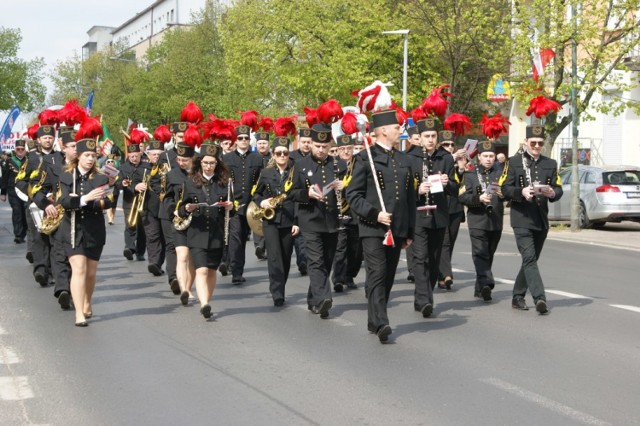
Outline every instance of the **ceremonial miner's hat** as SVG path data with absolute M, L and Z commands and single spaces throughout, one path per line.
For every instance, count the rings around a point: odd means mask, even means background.
M 540 138 L 544 139 L 546 138 L 546 134 L 544 125 L 536 124 L 534 125 L 528 125 L 526 128 L 526 137 L 527 139 L 532 138 Z
M 433 117 L 430 117 L 420 120 L 416 123 L 419 132 L 422 133 L 428 131 L 436 131 L 436 132 L 440 130 L 440 122 L 437 118 Z
M 22 148 L 26 148 L 26 141 L 23 139 L 17 139 L 15 142 L 15 148 L 22 147 Z
M 332 142 L 331 131 L 331 127 L 326 124 L 322 123 L 316 123 L 311 129 L 311 137 L 314 142 L 321 143 L 328 143 Z
M 441 143 L 446 141 L 450 142 L 454 142 L 454 132 L 451 130 L 443 130 L 438 132 L 438 142 Z
M 37 137 L 48 136 L 56 137 L 55 136 L 55 127 L 52 125 L 40 125 L 38 128 L 37 133 Z
M 486 141 L 479 142 L 477 148 L 478 154 L 480 154 L 484 152 L 491 152 L 495 153 L 496 151 L 496 147 L 495 143 L 489 140 L 484 140 Z
M 101 123 L 95 118 L 87 117 L 82 123 L 79 129 L 76 133 L 75 139 L 76 141 L 76 153 L 79 157 L 83 152 L 97 152 L 99 137 L 103 135 L 103 131 Z
M 75 141 L 75 137 L 76 131 L 75 131 L 73 126 L 61 126 L 58 132 L 63 144 L 66 145 L 67 143 Z
M 355 139 L 350 136 L 352 135 L 345 134 L 336 138 L 336 143 L 338 147 L 349 146 L 355 145 Z
M 409 137 L 413 136 L 411 135 L 419 134 L 417 126 L 414 125 L 414 126 L 407 127 L 406 130 Z

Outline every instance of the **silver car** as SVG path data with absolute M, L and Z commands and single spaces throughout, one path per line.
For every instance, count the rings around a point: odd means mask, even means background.
M 626 220 L 640 222 L 640 168 L 635 166 L 626 166 L 622 165 L 612 166 L 587 166 L 579 165 L 580 195 L 580 224 L 582 228 L 602 228 L 606 222 L 619 222 Z M 559 201 L 549 204 L 549 219 L 562 221 L 571 220 L 571 167 L 560 172 L 564 194 Z

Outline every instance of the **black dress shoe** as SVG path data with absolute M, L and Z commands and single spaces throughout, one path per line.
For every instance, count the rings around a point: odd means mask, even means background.
M 410 273 L 407 277 L 407 281 L 412 282 L 412 283 L 415 282 L 415 278 L 413 274 Z
M 519 297 L 521 298 L 516 298 L 512 300 L 512 308 L 520 310 L 527 310 L 529 309 L 524 299 L 524 298 Z
M 339 293 L 343 292 L 344 288 L 344 287 L 342 283 L 337 283 L 335 284 L 334 284 L 333 288 L 335 292 Z
M 492 299 L 492 295 L 491 297 L 492 290 L 490 286 L 485 286 L 481 289 L 480 294 L 481 296 L 485 302 L 490 302 Z
M 88 327 L 88 322 L 84 321 L 80 322 L 76 322 L 75 325 L 77 327 Z
M 306 276 L 308 273 L 307 266 L 305 265 L 300 265 L 298 269 L 301 276 Z
M 170 281 L 170 287 L 174 295 L 178 295 L 182 293 L 181 292 L 179 282 L 176 277 Z
M 48 280 L 46 276 L 43 272 L 38 271 L 34 273 L 34 275 L 35 281 L 39 283 L 41 287 L 47 287 L 49 283 L 48 284 Z
M 136 260 L 139 261 L 144 261 L 146 260 L 144 256 L 145 255 L 136 255 Z
M 221 274 L 223 276 L 227 276 L 228 274 L 228 267 L 226 263 L 221 263 L 218 268 L 218 270 Z
M 148 271 L 155 276 L 160 276 L 164 273 L 163 272 L 159 266 L 155 264 L 149 264 L 148 267 Z
M 433 311 L 433 307 L 432 304 L 428 303 L 427 303 L 420 308 L 421 315 L 422 313 L 423 318 L 427 318 L 430 317 Z
M 255 252 L 255 256 L 260 260 L 265 260 L 266 258 L 264 249 L 261 247 L 256 247 Z
M 66 310 L 70 309 L 70 296 L 68 292 L 66 291 L 62 291 L 58 296 L 57 300 L 61 308 L 61 309 Z
M 232 278 L 232 284 L 234 285 L 238 285 L 242 284 L 243 280 L 243 277 L 239 276 L 235 276 L 233 277 Z
M 447 276 L 444 280 L 444 286 L 446 290 L 451 290 L 453 284 L 453 280 L 452 277 Z
M 200 312 L 206 320 L 212 317 L 212 310 L 210 305 L 206 304 L 200 309 Z
M 27 252 L 25 258 L 26 256 L 26 258 L 30 264 L 33 264 L 34 260 L 32 252 Z
M 277 307 L 282 307 L 284 304 L 284 299 L 279 298 L 274 300 L 274 306 Z
M 390 326 L 388 325 L 381 325 L 376 333 L 381 343 L 383 343 L 387 342 L 390 334 L 392 334 L 392 330 Z
M 183 291 L 180 295 L 180 300 L 183 306 L 187 306 L 189 297 L 189 293 L 187 291 Z
M 318 304 L 319 305 L 313 307 L 313 313 L 321 315 L 320 316 L 320 318 L 324 319 L 328 318 L 329 314 L 329 310 L 331 309 L 332 305 L 332 300 L 330 299 L 326 299 L 322 301 Z
M 543 315 L 548 313 L 549 311 L 545 300 L 541 299 L 539 299 L 535 304 L 536 310 L 539 314 Z
M 123 252 L 123 255 L 127 260 L 132 261 L 133 259 L 133 252 L 131 249 L 125 248 Z
M 346 287 L 347 285 L 347 289 L 357 289 L 358 287 L 352 280 L 351 282 L 347 282 Z

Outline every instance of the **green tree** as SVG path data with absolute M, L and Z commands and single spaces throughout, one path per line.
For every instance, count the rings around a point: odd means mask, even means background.
M 17 57 L 18 48 L 22 39 L 19 29 L 0 27 L 0 110 L 8 109 L 15 105 L 19 106 L 22 110 L 27 111 L 35 110 L 41 107 L 44 102 L 46 89 L 42 83 L 42 77 L 41 70 L 44 64 L 43 60 L 39 58 L 30 61 L 26 61 Z

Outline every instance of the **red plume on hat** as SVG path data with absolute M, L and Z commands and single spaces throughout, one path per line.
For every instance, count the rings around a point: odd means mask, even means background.
M 414 123 L 416 123 L 419 121 L 427 118 L 427 116 L 424 111 L 420 107 L 416 107 L 411 111 L 411 115 L 413 119 Z
M 214 123 L 217 118 L 212 114 L 208 114 L 208 116 L 209 120 L 201 122 L 198 127 L 202 132 L 204 136 L 205 140 L 210 138 L 210 134 L 213 127 Z
M 99 120 L 95 117 L 87 117 L 81 124 L 79 129 L 76 134 L 75 139 L 77 141 L 84 139 L 94 139 L 103 135 L 103 129 L 101 124 Z
M 432 91 L 428 97 L 424 99 L 420 107 L 421 107 L 427 116 L 431 115 L 436 116 L 441 118 L 445 116 L 449 105 L 449 103 L 445 98 L 453 96 L 444 89 L 451 87 L 447 84 L 446 84 L 432 90 Z
M 492 139 L 496 139 L 504 133 L 508 133 L 507 125 L 510 125 L 510 122 L 500 113 L 496 113 L 493 117 L 489 117 L 485 114 L 483 114 L 483 117 L 479 124 L 482 128 L 483 133 L 487 138 Z
M 240 124 L 245 125 L 250 127 L 253 132 L 258 131 L 258 115 L 257 111 L 253 110 L 249 110 L 247 111 L 241 112 Z
M 36 140 L 37 138 L 37 132 L 40 125 L 39 123 L 36 123 L 27 129 L 27 136 L 32 140 Z
M 183 109 L 180 115 L 180 121 L 187 122 L 194 124 L 199 124 L 204 118 L 203 114 L 200 108 L 193 102 L 189 102 Z
M 183 142 L 187 145 L 193 148 L 201 146 L 203 139 L 202 135 L 200 133 L 198 126 L 193 124 L 189 123 L 188 127 L 184 133 Z
M 318 111 L 315 109 L 308 107 L 304 107 L 305 117 L 305 119 L 309 128 L 318 123 L 319 123 Z
M 150 139 L 150 135 L 146 132 L 140 129 L 136 128 L 131 130 L 129 137 L 130 143 L 138 145 L 149 140 Z
M 262 117 L 260 121 L 257 126 L 259 130 L 260 129 L 261 129 L 266 132 L 270 132 L 273 130 L 274 126 L 274 120 L 269 117 Z
M 334 99 L 330 99 L 319 106 L 317 110 L 319 121 L 328 125 L 334 123 L 343 117 L 344 113 L 342 108 L 338 101 Z
M 341 128 L 345 135 L 346 134 L 351 135 L 355 133 L 359 132 L 358 125 L 357 127 L 358 121 L 358 117 L 353 111 L 347 111 L 341 121 Z
M 543 118 L 548 114 L 552 112 L 557 112 L 563 107 L 557 102 L 547 98 L 541 95 L 532 99 L 530 103 L 529 107 L 526 113 L 527 117 L 533 114 L 539 119 Z
M 219 140 L 230 140 L 234 141 L 237 137 L 235 129 L 238 123 L 234 120 L 226 120 L 218 119 L 214 121 L 214 125 L 212 129 L 210 134 L 212 139 Z
M 456 136 L 461 136 L 471 129 L 472 123 L 469 118 L 469 117 L 463 114 L 455 113 L 451 113 L 445 120 L 443 124 L 446 130 L 452 130 Z
M 363 89 L 354 91 L 350 94 L 358 98 L 357 102 L 357 106 L 363 113 L 380 111 L 389 109 L 391 105 L 391 97 L 385 85 L 380 81 L 378 80 Z
M 408 121 L 409 115 L 410 114 L 396 104 L 395 101 L 391 101 L 391 109 L 395 109 L 396 111 L 396 117 L 399 125 L 402 126 L 406 125 Z
M 71 100 L 66 103 L 58 112 L 60 123 L 63 123 L 68 126 L 74 126 L 77 124 L 81 124 L 88 116 L 86 110 L 78 105 L 78 100 Z
M 58 111 L 49 109 L 44 109 L 46 110 L 41 111 L 39 115 L 38 114 L 39 121 L 41 125 L 58 126 L 60 121 L 59 122 L 59 118 Z
M 274 132 L 277 137 L 295 136 L 296 132 L 296 127 L 295 122 L 298 116 L 293 116 L 285 117 L 281 117 L 276 120 L 273 128 Z
M 164 143 L 168 143 L 171 139 L 172 137 L 171 133 L 169 129 L 166 125 L 163 124 L 156 128 L 153 135 L 153 138 Z

